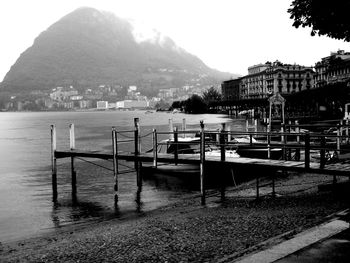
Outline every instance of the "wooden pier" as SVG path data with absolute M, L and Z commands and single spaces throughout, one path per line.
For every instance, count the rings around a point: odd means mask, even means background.
M 201 203 L 205 204 L 206 196 L 205 181 L 207 176 L 206 169 L 212 165 L 218 165 L 223 164 L 233 172 L 237 169 L 252 168 L 267 168 L 273 171 L 281 170 L 286 171 L 309 172 L 319 174 L 327 174 L 333 176 L 333 182 L 336 183 L 336 176 L 346 176 L 350 178 L 350 163 L 344 163 L 341 159 L 350 155 L 348 148 L 349 136 L 348 132 L 344 135 L 339 132 L 335 134 L 311 133 L 300 133 L 298 127 L 293 130 L 283 130 L 279 133 L 271 132 L 243 132 L 225 131 L 225 124 L 220 131 L 209 131 L 204 129 L 204 123 L 200 122 L 200 130 L 190 131 L 175 129 L 169 132 L 157 132 L 154 128 L 151 134 L 153 147 L 152 151 L 144 152 L 140 151 L 141 137 L 139 123 L 139 118 L 134 118 L 134 129 L 129 131 L 118 131 L 112 126 L 112 152 L 80 151 L 75 147 L 75 138 L 74 125 L 70 124 L 70 150 L 58 150 L 56 140 L 56 130 L 54 125 L 51 126 L 52 180 L 53 200 L 56 201 L 58 196 L 57 187 L 57 159 L 71 158 L 72 197 L 76 199 L 77 189 L 76 173 L 74 163 L 76 158 L 88 158 L 108 160 L 113 160 L 114 191 L 116 191 L 115 200 L 118 201 L 118 180 L 119 168 L 118 162 L 122 160 L 134 163 L 138 193 L 142 191 L 142 166 L 146 164 L 156 169 L 159 163 L 172 164 L 193 164 L 199 166 L 199 181 L 201 196 Z M 177 147 L 179 134 L 184 135 L 192 133 L 199 134 L 199 154 L 183 154 L 175 148 L 174 153 L 158 153 L 157 148 L 162 143 L 158 141 L 159 136 L 166 134 L 173 138 L 173 142 Z M 248 147 L 259 147 L 267 149 L 267 159 L 236 157 L 226 156 L 226 149 L 243 146 Z M 129 133 L 134 137 L 128 141 L 133 144 L 133 151 L 123 152 L 118 149 L 118 145 L 123 142 L 117 136 L 123 133 Z M 206 154 L 206 147 L 210 143 L 220 148 L 220 156 L 214 156 Z M 284 149 L 280 160 L 271 159 L 271 151 L 276 148 Z M 238 136 L 247 136 L 251 140 L 247 143 L 238 143 L 233 139 Z M 272 195 L 276 194 L 274 184 L 275 176 L 271 174 Z M 255 174 L 257 185 L 257 199 L 259 196 L 259 174 Z M 225 185 L 221 186 L 221 197 L 225 198 Z M 257 143 L 252 139 L 256 137 L 267 138 Z M 312 160 L 312 152 L 317 153 L 316 161 Z M 336 156 L 332 159 L 327 155 L 331 152 Z M 207 138 L 216 138 L 219 140 L 211 140 Z M 220 174 L 217 179 L 220 180 Z

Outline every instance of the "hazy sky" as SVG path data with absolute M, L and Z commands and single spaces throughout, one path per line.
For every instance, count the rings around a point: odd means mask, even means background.
M 1 34 L 0 47 L 0 82 L 23 51 L 32 45 L 35 38 L 52 24 L 65 15 L 79 7 L 86 6 L 112 12 L 120 17 L 136 20 L 145 27 L 154 28 L 173 39 L 179 46 L 203 60 L 208 66 L 220 70 L 243 75 L 247 75 L 247 67 L 255 64 L 278 60 L 285 63 L 295 63 L 308 66 L 312 66 L 323 57 L 328 56 L 330 52 L 340 49 L 350 51 L 350 44 L 345 42 L 324 37 L 310 37 L 310 29 L 295 29 L 287 11 L 292 0 L 149 0 L 35 0 L 13 0 L 1 2 L 0 30 Z

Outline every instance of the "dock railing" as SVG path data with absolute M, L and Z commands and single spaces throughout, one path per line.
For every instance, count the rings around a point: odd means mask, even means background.
M 76 195 L 76 172 L 74 166 L 74 159 L 88 158 L 113 159 L 113 170 L 115 184 L 114 189 L 118 192 L 118 174 L 136 171 L 138 192 L 142 190 L 142 162 L 151 162 L 155 169 L 160 161 L 174 164 L 185 163 L 186 158 L 192 158 L 191 163 L 198 163 L 200 168 L 200 183 L 202 199 L 202 203 L 205 203 L 204 173 L 205 163 L 211 161 L 231 162 L 234 157 L 228 154 L 229 150 L 239 152 L 243 149 L 252 152 L 261 150 L 265 154 L 262 158 L 282 160 L 288 168 L 288 160 L 294 163 L 300 163 L 304 171 L 325 169 L 328 165 L 350 158 L 349 125 L 332 126 L 329 132 L 301 132 L 301 125 L 286 125 L 279 132 L 267 131 L 236 131 L 226 130 L 224 124 L 220 130 L 204 130 L 204 122 L 200 122 L 200 129 L 180 131 L 176 128 L 169 132 L 158 131 L 154 129 L 148 133 L 141 135 L 138 117 L 134 121 L 134 129 L 128 130 L 118 130 L 112 126 L 112 153 L 83 152 L 76 149 L 74 125 L 70 124 L 70 151 L 57 151 L 56 131 L 55 126 L 51 125 L 52 179 L 53 199 L 57 200 L 57 158 L 71 158 L 72 174 L 72 193 Z M 141 140 L 146 137 L 150 137 L 152 142 L 152 151 L 141 151 Z M 134 162 L 134 167 L 127 170 L 120 169 L 120 160 Z M 161 145 L 172 146 L 173 150 L 162 155 L 157 151 Z M 127 149 L 134 149 L 126 153 L 120 150 L 122 144 L 128 144 Z M 282 161 L 278 164 L 271 162 L 271 166 L 275 165 L 283 169 Z M 214 150 L 218 153 L 215 157 L 207 153 Z M 165 141 L 160 139 L 166 136 L 171 139 Z M 275 152 L 282 153 L 276 156 Z M 183 147 L 187 145 L 195 147 Z

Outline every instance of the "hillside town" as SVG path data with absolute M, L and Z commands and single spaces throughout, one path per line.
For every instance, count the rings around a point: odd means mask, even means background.
M 294 98 L 305 91 L 320 91 L 335 85 L 348 85 L 350 77 L 350 52 L 339 50 L 323 58 L 312 66 L 306 66 L 295 64 L 285 64 L 277 60 L 273 62 L 268 62 L 261 64 L 253 65 L 248 68 L 248 74 L 242 77 L 223 81 L 220 88 L 215 82 L 211 86 L 222 92 L 222 99 L 213 105 L 218 109 L 223 110 L 233 115 L 246 110 L 255 109 L 257 114 L 265 114 L 266 99 L 272 95 L 278 93 L 285 97 L 290 97 L 288 101 L 299 100 Z M 89 109 L 100 110 L 115 110 L 146 109 L 168 107 L 175 101 L 184 101 L 194 94 L 201 95 L 210 86 L 192 85 L 186 85 L 178 88 L 160 89 L 157 96 L 149 98 L 141 93 L 139 87 L 132 85 L 127 87 L 119 85 L 108 85 L 102 84 L 94 88 L 77 88 L 73 86 L 61 87 L 55 87 L 48 91 L 35 90 L 29 95 L 30 99 L 23 99 L 14 95 L 7 101 L 2 101 L 1 111 L 63 110 L 85 110 Z M 318 105 L 312 107 L 303 108 L 302 113 L 316 114 L 315 111 L 322 111 L 325 106 L 313 96 L 313 102 L 306 102 L 307 106 L 313 103 Z M 332 107 L 339 110 L 343 107 L 343 103 L 335 99 L 327 102 Z M 296 106 L 290 103 L 289 108 L 298 107 L 298 110 L 294 109 L 294 114 L 300 112 L 301 105 Z
M 142 94 L 137 86 L 133 85 L 127 87 L 119 85 L 112 86 L 103 84 L 95 88 L 78 89 L 73 86 L 52 88 L 52 90 L 48 92 L 37 90 L 30 93 L 28 97 L 32 97 L 35 99 L 23 99 L 16 96 L 11 96 L 9 100 L 2 103 L 1 111 L 21 111 L 44 110 L 82 110 L 93 109 L 97 110 L 134 109 L 145 109 L 154 108 L 158 105 L 170 105 L 173 100 L 185 100 L 190 96 L 194 94 L 201 94 L 207 87 L 188 85 L 178 88 L 160 89 L 157 96 L 150 98 Z

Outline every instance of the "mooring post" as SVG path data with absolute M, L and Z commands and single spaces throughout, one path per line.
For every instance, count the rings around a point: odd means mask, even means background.
M 169 139 L 173 139 L 173 120 L 171 119 L 169 119 Z
M 267 152 L 268 156 L 268 159 L 272 158 L 271 157 L 271 140 L 270 131 L 268 131 L 267 134 L 267 142 L 268 154 Z
M 77 183 L 75 167 L 74 163 L 75 159 L 72 155 L 71 160 L 71 176 L 72 192 L 72 196 L 74 201 L 76 200 L 77 192 Z M 70 136 L 70 150 L 73 151 L 75 150 L 75 130 L 74 125 L 72 122 L 69 126 Z
M 201 199 L 201 204 L 204 205 L 205 205 L 206 201 L 205 198 L 205 181 L 204 177 L 205 173 L 204 169 L 205 155 L 205 141 L 204 124 L 202 119 L 200 122 L 200 129 L 201 127 L 200 134 L 200 181 Z
M 324 134 L 322 134 L 321 137 L 321 143 L 320 148 L 321 146 L 320 153 L 320 167 L 322 170 L 325 166 L 326 160 L 325 156 L 326 148 L 326 139 Z
M 341 125 L 337 124 L 337 141 L 336 139 L 337 145 L 337 153 L 339 157 L 340 151 L 340 144 L 341 146 L 340 141 L 341 133 L 340 126 Z
M 178 163 L 178 129 L 176 126 L 174 129 L 174 148 L 175 146 L 174 151 L 174 160 L 176 166 Z
M 142 187 L 142 175 L 141 170 L 142 164 L 138 158 L 138 156 L 140 152 L 139 133 L 139 118 L 134 118 L 134 135 L 135 153 L 135 167 L 137 178 L 137 183 L 138 191 L 141 191 Z
M 153 134 L 152 138 L 153 144 L 153 167 L 156 168 L 157 168 L 157 145 L 158 147 L 157 142 L 157 136 L 156 129 L 153 129 Z
M 57 160 L 55 154 L 56 149 L 57 145 L 56 134 L 56 129 L 55 125 L 51 125 L 51 154 L 52 172 L 52 182 L 53 198 L 53 202 L 56 202 L 57 200 L 58 193 L 57 192 Z
M 182 121 L 182 126 L 183 136 L 181 137 L 185 138 L 186 136 L 186 132 L 185 134 L 186 128 L 186 120 L 184 117 Z
M 225 161 L 225 124 L 222 124 L 222 127 L 220 131 L 219 138 L 220 151 L 221 161 Z
M 229 125 L 227 128 L 227 141 L 230 142 L 231 140 L 231 128 Z
M 282 152 L 282 156 L 284 157 L 282 157 L 285 161 L 286 159 L 286 154 L 285 139 L 284 132 L 285 134 L 285 125 L 283 122 L 281 125 L 281 136 Z
M 344 143 L 343 142 L 343 132 L 344 128 L 343 127 L 344 123 L 343 120 L 340 120 L 340 144 Z
M 221 161 L 224 162 L 225 162 L 226 157 L 225 154 L 225 123 L 223 123 L 222 126 L 220 133 L 220 151 Z M 220 183 L 221 187 L 220 191 L 221 193 L 221 201 L 224 201 L 225 199 L 225 173 L 221 173 Z
M 347 117 L 345 122 L 346 128 L 345 130 L 346 140 L 347 145 L 349 142 L 349 120 Z
M 305 134 L 304 150 L 305 152 L 305 168 L 308 169 L 310 168 L 310 135 L 307 131 Z
M 299 124 L 297 120 L 295 120 L 295 127 L 296 125 L 295 129 L 297 130 L 295 130 L 297 134 L 296 139 L 298 146 L 298 148 L 296 150 L 296 154 L 295 158 L 298 162 L 300 159 L 300 134 L 299 136 L 300 132 L 300 129 Z
M 115 182 L 114 187 L 114 191 L 116 191 L 116 194 L 114 195 L 117 195 L 118 189 L 118 168 L 117 151 L 117 137 L 116 128 L 114 127 L 112 127 L 112 138 L 113 156 L 113 173 Z

